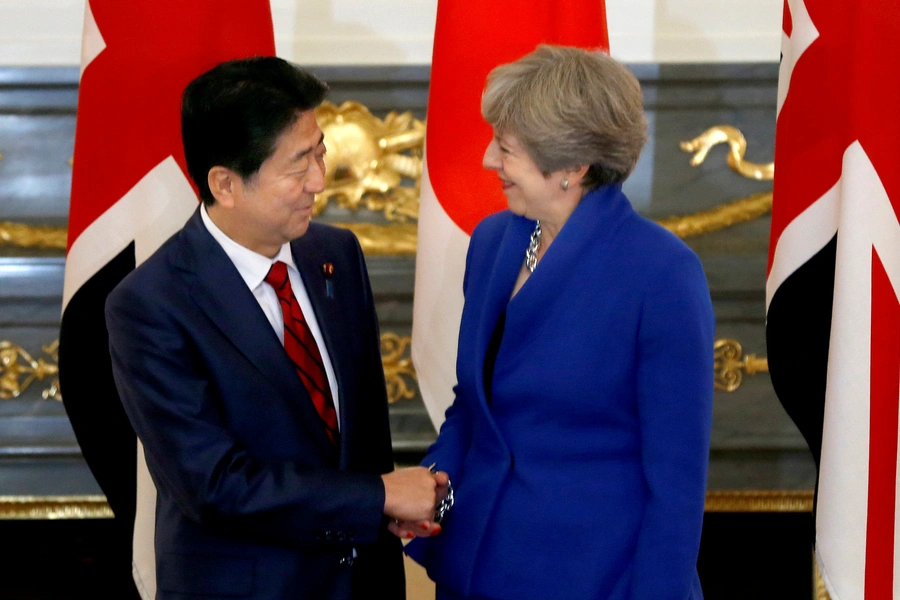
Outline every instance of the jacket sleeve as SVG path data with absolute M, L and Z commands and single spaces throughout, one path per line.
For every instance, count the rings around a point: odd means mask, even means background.
M 261 460 L 251 455 L 228 430 L 219 405 L 217 386 L 206 374 L 207 369 L 180 319 L 159 297 L 140 292 L 137 285 L 121 285 L 110 295 L 106 308 L 113 373 L 126 412 L 145 448 L 147 463 L 156 485 L 168 494 L 187 518 L 212 529 L 220 529 L 262 542 L 297 545 L 364 544 L 375 542 L 381 525 L 384 499 L 383 483 L 377 474 L 353 473 L 290 460 Z
M 632 577 L 632 599 L 689 598 L 695 576 L 704 508 L 712 410 L 714 317 L 704 273 L 697 257 L 685 249 L 654 278 L 643 304 L 638 339 L 637 395 L 643 469 L 649 493 L 638 541 Z

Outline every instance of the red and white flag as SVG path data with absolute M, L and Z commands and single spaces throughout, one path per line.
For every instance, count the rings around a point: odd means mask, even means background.
M 145 599 L 155 598 L 155 566 L 152 541 L 155 492 L 145 470 L 135 481 L 136 441 L 119 402 L 111 376 L 103 310 L 106 297 L 119 280 L 181 228 L 197 206 L 198 198 L 187 174 L 180 134 L 180 99 L 187 82 L 222 61 L 257 55 L 274 55 L 274 38 L 269 0 L 88 0 L 86 4 L 74 158 L 60 346 L 61 389 L 70 419 L 86 459 L 119 520 L 129 521 L 135 514 L 135 486 L 138 490 L 138 520 L 135 526 L 135 583 Z
M 463 305 L 462 284 L 466 251 L 473 228 L 485 217 L 507 207 L 496 176 L 482 168 L 482 156 L 493 135 L 490 126 L 480 117 L 481 97 L 487 75 L 496 66 L 516 60 L 543 43 L 609 50 L 604 0 L 497 0 L 490 2 L 470 2 L 462 0 L 438 0 L 428 107 L 424 167 L 421 186 L 412 340 L 412 355 L 423 400 L 437 429 L 453 399 L 459 324 Z
M 767 291 L 767 329 L 769 364 L 776 393 L 806 436 L 815 455 L 821 445 L 816 518 L 817 559 L 829 593 L 834 600 L 900 598 L 896 545 L 898 421 L 900 398 L 900 210 L 900 175 L 896 140 L 900 139 L 900 85 L 891 68 L 893 51 L 900 36 L 900 6 L 894 0 L 825 0 L 817 2 L 786 0 L 775 153 L 776 169 Z

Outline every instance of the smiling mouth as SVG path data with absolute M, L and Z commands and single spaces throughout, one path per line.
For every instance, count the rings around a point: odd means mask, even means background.
M 501 179 L 501 187 L 504 191 L 505 190 L 515 185 L 511 182 L 504 180 Z

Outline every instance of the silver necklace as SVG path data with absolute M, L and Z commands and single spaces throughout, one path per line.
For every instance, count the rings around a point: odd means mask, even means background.
M 530 241 L 525 253 L 525 264 L 529 271 L 533 273 L 537 264 L 537 251 L 539 247 L 542 233 L 540 220 L 537 220 L 534 230 L 531 235 Z

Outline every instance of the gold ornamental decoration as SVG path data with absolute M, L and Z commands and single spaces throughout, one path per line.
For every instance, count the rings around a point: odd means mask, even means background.
M 67 242 L 67 231 L 65 227 L 40 226 L 33 226 L 5 221 L 0 221 L 0 245 L 6 245 L 30 248 L 44 248 L 65 250 Z
M 408 351 L 412 340 L 409 336 L 400 336 L 394 333 L 386 333 L 381 335 L 381 350 L 389 403 L 394 403 L 401 400 L 415 398 L 417 383 L 417 377 Z
M 710 233 L 731 227 L 738 224 L 754 220 L 770 212 L 772 205 L 772 192 L 762 192 L 718 206 L 710 210 L 682 216 L 667 218 L 658 222 L 682 239 Z M 740 131 L 732 126 L 721 125 L 712 127 L 693 139 L 681 142 L 680 147 L 683 151 L 693 153 L 690 164 L 696 167 L 704 162 L 710 150 L 715 146 L 724 143 L 729 145 L 727 163 L 731 169 L 745 177 L 756 180 L 769 181 L 774 178 L 774 163 L 762 164 L 744 160 L 747 147 L 746 139 Z
M 746 139 L 740 131 L 732 126 L 722 125 L 712 127 L 693 139 L 681 142 L 680 147 L 683 151 L 693 153 L 691 165 L 696 166 L 702 164 L 711 148 L 722 143 L 728 144 L 729 150 L 727 157 L 727 163 L 731 169 L 748 178 L 763 181 L 770 181 L 774 179 L 774 163 L 762 164 L 750 162 L 744 160 L 747 147 Z
M 0 341 L 0 399 L 12 399 L 18 397 L 35 381 L 42 381 L 58 375 L 58 341 L 42 348 L 52 362 L 48 362 L 42 358 L 36 360 L 27 352 L 23 348 L 8 341 Z M 49 388 L 41 392 L 44 399 L 52 399 L 61 400 L 58 379 L 53 379 Z
M 365 106 L 357 102 L 347 101 L 339 107 L 327 101 L 316 109 L 316 117 L 327 141 L 326 166 L 326 190 L 316 196 L 314 214 L 320 214 L 330 202 L 355 211 L 362 206 L 371 211 L 382 212 L 389 221 L 404 222 L 417 220 L 419 207 L 419 183 L 422 172 L 422 155 L 425 127 L 424 122 L 414 118 L 411 112 L 400 113 L 390 112 L 383 121 L 373 116 Z
M 704 512 L 731 513 L 786 512 L 797 513 L 810 513 L 813 508 L 813 491 L 809 490 L 792 491 L 768 490 L 746 490 L 736 491 L 727 490 L 723 491 L 707 491 Z
M 84 496 L 0 496 L 0 520 L 37 520 L 102 519 L 113 518 L 113 514 L 104 495 L 94 495 Z
M 754 354 L 748 354 L 744 356 L 741 344 L 734 340 L 726 339 L 719 339 L 714 344 L 714 385 L 715 389 L 727 392 L 733 392 L 741 386 L 744 374 L 751 375 L 761 372 L 768 372 L 768 363 L 766 357 L 758 357 Z
M 51 385 L 41 393 L 44 399 L 62 400 L 58 378 L 58 340 L 41 349 L 48 355 L 48 361 L 42 358 L 36 360 L 20 346 L 8 341 L 0 341 L 0 399 L 13 399 L 18 397 L 36 381 L 52 378 Z M 381 346 L 382 360 L 386 381 L 388 397 L 390 403 L 413 398 L 416 392 L 417 380 L 416 375 L 409 352 L 411 337 L 388 332 L 381 335 Z
M 415 255 L 417 244 L 417 225 L 413 223 L 398 223 L 386 226 L 370 223 L 356 222 L 358 223 L 334 223 L 334 225 L 351 230 L 357 237 L 364 252 L 368 256 L 392 256 Z
M 756 219 L 768 213 L 772 207 L 772 192 L 764 192 L 721 205 L 709 210 L 683 216 L 666 218 L 656 222 L 680 238 L 684 239 L 714 232 L 742 223 Z

